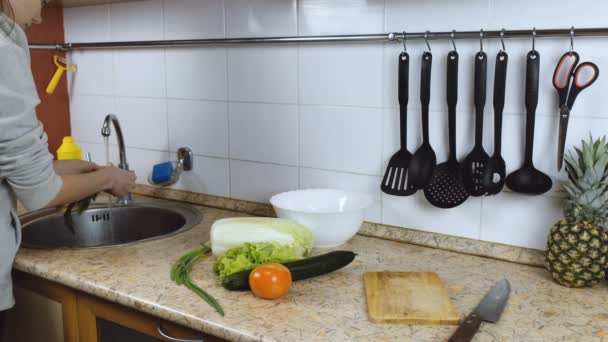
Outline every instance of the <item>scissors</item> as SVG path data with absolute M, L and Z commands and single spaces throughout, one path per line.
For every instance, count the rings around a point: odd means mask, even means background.
M 571 110 L 578 94 L 584 89 L 590 86 L 597 80 L 599 73 L 599 69 L 596 64 L 589 62 L 584 62 L 577 66 L 580 58 L 578 54 L 574 51 L 566 52 L 560 59 L 553 74 L 553 85 L 556 89 L 558 93 L 560 114 L 559 129 L 558 154 L 558 170 L 562 169 L 568 122 Z

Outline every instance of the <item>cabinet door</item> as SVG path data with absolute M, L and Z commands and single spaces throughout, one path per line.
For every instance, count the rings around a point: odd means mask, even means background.
M 17 271 L 13 275 L 16 306 L 8 312 L 4 335 L 4 341 L 53 342 L 78 342 L 78 335 L 76 295 L 76 291 L 52 282 Z
M 117 304 L 112 303 L 87 295 L 82 294 L 78 298 L 78 313 L 79 319 L 80 341 L 95 342 L 109 342 L 120 341 L 141 342 L 186 340 L 191 341 L 215 342 L 224 340 L 189 329 L 134 310 Z M 163 333 L 170 338 L 162 337 Z

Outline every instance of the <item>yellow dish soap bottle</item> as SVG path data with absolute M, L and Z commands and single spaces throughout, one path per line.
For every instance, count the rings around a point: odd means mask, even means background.
M 58 160 L 66 160 L 75 159 L 82 160 L 82 152 L 79 146 L 75 142 L 71 136 L 67 136 L 63 138 L 62 145 L 58 148 L 57 152 L 57 156 Z

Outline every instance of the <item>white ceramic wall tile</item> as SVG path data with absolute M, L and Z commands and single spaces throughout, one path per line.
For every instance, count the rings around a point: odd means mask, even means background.
M 562 204 L 560 199 L 542 196 L 523 196 L 511 193 L 502 193 L 496 196 L 483 198 L 483 208 L 481 212 L 482 223 L 481 240 L 496 242 L 544 250 L 546 245 L 547 235 L 552 225 L 563 217 L 562 210 Z
M 212 100 L 227 100 L 227 80 L 226 49 L 214 47 L 202 47 L 200 48 L 179 48 L 166 50 L 167 76 L 167 96 L 170 98 L 182 98 Z
M 378 33 L 383 32 L 384 27 L 384 0 L 300 0 L 298 4 L 299 8 L 299 35 L 344 34 L 373 33 Z
M 479 41 L 457 41 L 457 50 L 459 54 L 458 83 L 458 97 L 457 110 L 474 112 L 474 57 L 479 49 Z M 447 52 L 452 49 L 451 43 L 446 41 L 431 41 L 433 56 L 431 78 L 430 110 L 443 111 L 447 110 L 446 97 L 446 64 Z M 383 106 L 398 108 L 398 61 L 399 55 L 403 50 L 403 45 L 396 43 L 387 43 L 384 48 L 383 65 Z M 422 53 L 428 49 L 423 42 L 417 41 L 406 44 L 410 57 L 409 80 L 409 108 L 420 108 L 420 85 Z M 494 74 L 494 64 L 497 50 L 490 50 L 487 41 L 484 48 L 488 54 L 486 103 L 485 110 L 486 114 L 492 110 Z
M 564 0 L 538 0 L 533 2 L 522 0 L 511 1 L 507 2 L 494 0 L 491 0 L 491 22 L 495 25 L 502 23 L 507 23 L 509 28 L 518 29 L 530 29 L 531 27 L 542 28 L 567 28 L 571 26 L 580 27 L 603 27 L 605 24 L 605 18 L 601 15 L 588 15 L 584 16 L 572 15 L 581 11 L 581 9 L 589 9 L 596 13 L 605 13 L 608 9 L 608 2 L 588 0 L 571 2 Z
M 380 175 L 381 169 L 383 109 L 341 107 L 300 106 L 301 166 L 373 175 Z
M 225 0 L 226 28 L 228 37 L 249 37 L 278 36 L 298 36 L 297 21 L 297 15 L 296 0 L 259 0 L 255 1 Z
M 73 51 L 68 54 L 70 62 L 77 65 L 77 70 L 74 72 L 66 72 L 68 80 L 70 95 L 112 95 L 114 90 L 113 87 L 113 52 L 100 50 L 83 50 L 81 51 Z
M 160 40 L 164 39 L 163 28 L 163 7 L 162 0 L 149 0 L 145 1 L 140 1 L 124 3 L 110 4 L 110 38 L 114 41 Z
M 223 102 L 196 101 L 178 100 L 168 100 L 169 134 L 169 140 L 170 152 L 173 153 L 180 147 L 188 147 L 192 149 L 195 154 L 216 157 L 228 157 L 228 124 L 227 103 Z
M 224 0 L 164 0 L 165 39 L 192 39 L 215 38 L 223 38 L 225 35 L 224 12 Z
M 81 149 L 83 157 L 86 157 L 89 153 L 91 157 L 91 161 L 101 166 L 106 165 L 105 152 L 104 144 L 90 143 L 76 140 L 76 143 Z M 114 149 L 111 149 L 110 161 L 113 165 L 117 165 L 117 162 L 115 162 L 115 158 L 117 160 Z
M 380 189 L 381 177 L 377 176 L 358 175 L 347 173 L 330 171 L 305 168 L 300 168 L 300 188 L 304 189 L 309 188 L 333 188 L 356 192 L 365 193 L 373 197 L 374 201 L 374 205 L 367 210 L 365 220 L 372 222 L 381 222 L 381 193 Z
M 298 168 L 295 167 L 230 160 L 230 173 L 231 197 L 241 199 L 267 203 L 271 197 L 275 194 L 286 191 L 294 190 L 298 188 Z
M 479 239 L 480 231 L 481 199 L 472 197 L 457 208 L 449 209 L 437 209 L 427 202 L 422 191 L 419 191 L 412 196 L 402 197 L 393 196 L 382 194 L 382 223 L 397 226 L 426 231 L 475 239 Z
M 116 108 L 114 98 L 110 97 L 94 96 L 83 96 L 72 96 L 70 100 L 71 126 L 71 133 L 75 140 L 85 142 L 102 144 L 103 140 L 101 134 L 101 130 L 105 116 L 110 113 L 114 113 Z
M 446 0 L 416 1 L 386 0 L 385 4 L 386 22 L 386 31 L 396 31 L 423 32 L 427 30 L 436 31 L 450 31 L 454 29 L 458 31 L 477 30 L 487 27 L 489 12 L 489 0 L 470 0 L 465 2 Z
M 114 52 L 114 78 L 115 82 L 114 93 L 119 96 L 162 97 L 166 96 L 165 65 L 165 59 L 164 50 L 156 49 L 130 49 L 128 50 L 118 50 Z
M 399 109 L 387 108 L 384 111 L 382 174 L 385 172 L 386 166 L 390 158 L 396 151 L 400 149 L 400 126 Z M 447 113 L 431 111 L 429 114 L 429 137 L 431 145 L 435 151 L 438 163 L 445 161 L 448 157 L 448 136 Z M 457 156 L 460 160 L 466 156 L 472 149 L 474 144 L 474 115 L 470 113 L 457 111 L 456 116 L 457 120 L 456 127 L 456 152 Z M 407 148 L 413 155 L 422 142 L 422 138 L 421 117 L 420 110 L 417 109 L 408 111 L 408 119 L 407 124 L 408 130 L 407 139 L 408 141 Z M 491 154 L 494 150 L 486 148 L 486 151 Z M 492 125 L 492 122 L 487 122 L 485 126 Z M 487 132 L 493 132 L 491 129 Z
M 66 42 L 74 43 L 81 42 L 99 42 L 108 41 L 110 37 L 109 6 L 87 6 L 81 7 L 64 8 L 63 12 L 65 39 Z
M 356 44 L 343 44 L 337 45 L 322 44 L 300 46 L 299 59 L 299 78 L 300 104 L 370 107 L 382 107 L 382 44 L 363 45 Z
M 182 173 L 179 181 L 172 188 L 220 196 L 229 196 L 230 189 L 229 184 L 229 160 L 225 159 L 213 158 L 195 155 L 193 165 L 193 169 Z
M 297 47 L 292 45 L 288 46 L 265 45 L 263 46 L 248 46 L 228 48 L 228 90 L 229 100 L 233 101 L 256 102 L 285 103 L 297 104 L 298 98 Z
M 299 161 L 298 148 L 298 105 L 261 104 L 249 103 L 229 103 L 230 158 L 237 159 L 297 166 Z
M 162 151 L 168 151 L 167 104 L 166 99 L 133 98 L 122 97 L 116 98 L 116 114 L 120 121 L 121 126 L 126 146 L 147 149 Z
M 170 160 L 168 152 L 164 151 L 156 151 L 133 148 L 126 148 L 126 154 L 127 160 L 130 170 L 134 171 L 137 177 L 136 184 L 148 184 L 148 178 L 152 171 L 153 165 Z

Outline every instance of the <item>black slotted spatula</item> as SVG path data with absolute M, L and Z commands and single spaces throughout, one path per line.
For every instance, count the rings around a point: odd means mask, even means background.
M 391 158 L 387 166 L 386 171 L 381 184 L 381 189 L 384 193 L 397 196 L 408 196 L 415 193 L 416 189 L 408 186 L 407 177 L 408 179 L 408 168 L 412 155 L 407 149 L 407 111 L 409 84 L 409 56 L 406 52 L 402 52 L 399 56 L 398 93 L 400 109 L 400 148 Z

